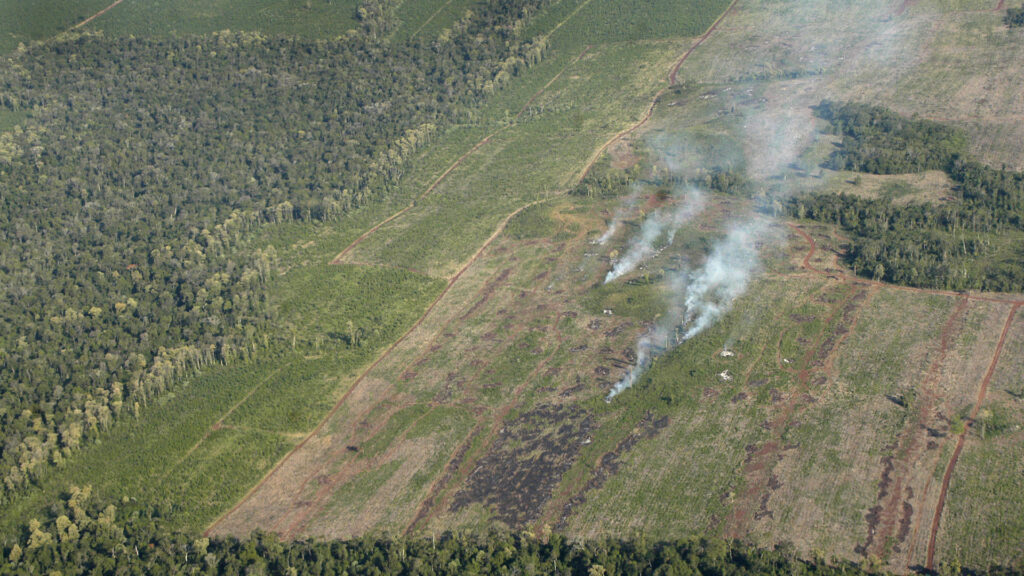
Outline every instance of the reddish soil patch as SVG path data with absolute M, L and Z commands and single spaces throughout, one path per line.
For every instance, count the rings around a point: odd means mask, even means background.
M 910 419 L 904 428 L 897 445 L 892 447 L 893 453 L 883 458 L 883 469 L 876 504 L 867 515 L 868 537 L 864 544 L 855 548 L 855 552 L 865 556 L 872 553 L 882 557 L 885 548 L 891 543 L 895 552 L 899 552 L 909 532 L 912 510 L 910 504 L 913 494 L 910 475 L 913 464 L 919 460 L 927 447 L 927 437 L 930 421 L 934 416 L 934 407 L 937 401 L 936 387 L 952 341 L 964 322 L 969 301 L 962 297 L 943 326 L 937 351 L 918 390 L 920 396 L 914 418 Z
M 477 301 L 464 314 L 459 317 L 459 320 L 462 321 L 477 313 L 491 298 L 495 290 L 505 283 L 512 272 L 512 268 L 506 268 L 496 277 L 488 281 L 481 290 Z

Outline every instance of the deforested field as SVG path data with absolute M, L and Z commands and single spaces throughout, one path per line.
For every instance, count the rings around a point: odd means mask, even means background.
M 492 1 L 168 3 L 123 1 L 75 31 L 67 30 L 110 3 L 37 19 L 12 2 L 0 48 L 15 54 L 4 72 L 18 78 L 25 42 L 126 42 L 125 70 L 133 50 L 220 50 L 244 99 L 193 118 L 166 102 L 124 118 L 156 128 L 151 168 L 117 174 L 115 181 L 143 199 L 177 150 L 222 145 L 220 163 L 190 165 L 197 180 L 178 195 L 232 204 L 193 214 L 173 193 L 152 207 L 161 231 L 123 263 L 103 255 L 87 285 L 110 289 L 110 299 L 85 307 L 69 280 L 58 290 L 66 312 L 41 305 L 35 319 L 84 349 L 85 335 L 135 342 L 138 358 L 108 353 L 89 373 L 124 380 L 115 386 L 66 376 L 82 408 L 61 418 L 63 387 L 0 413 L 18 435 L 53 439 L 25 442 L 8 480 L 0 526 L 13 542 L 29 533 L 25 518 L 46 518 L 71 487 L 89 486 L 94 498 L 194 538 L 248 537 L 255 529 L 286 542 L 371 537 L 412 538 L 506 530 L 549 541 L 730 539 L 828 564 L 894 571 L 1021 566 L 1024 498 L 1023 294 L 978 286 L 1018 286 L 1024 158 L 1021 154 L 1024 35 L 1004 23 L 1005 3 L 994 1 L 714 1 L 524 0 L 513 15 Z M 21 75 L 26 105 L 0 108 L 0 185 L 23 186 L 50 161 L 48 122 L 70 122 L 78 100 L 43 97 Z M 375 78 L 381 89 L 318 102 L 317 83 Z M 92 215 L 101 181 L 59 176 L 75 205 Z M 278 151 L 242 134 L 246 111 L 256 112 L 268 102 L 281 121 L 256 124 Z M 362 35 L 375 49 L 344 48 L 361 67 L 332 74 L 328 52 Z M 30 284 L 12 257 L 3 259 L 6 291 L 23 296 Z M 913 140 L 936 134 L 955 155 L 939 163 Z M 33 232 L 23 219 L 2 240 L 23 253 Z M 12 336 L 1 341 L 0 360 L 17 359 L 32 342 Z M 825 113 L 838 102 L 875 106 L 834 122 Z M 417 103 L 389 91 L 386 75 L 406 76 Z M 246 60 L 246 45 L 271 54 L 264 69 Z M 284 57 L 296 37 L 315 63 Z M 161 361 L 169 365 L 158 386 L 140 385 Z M 501 41 L 489 39 L 479 19 L 500 23 Z M 9 360 L 27 382 L 43 369 Z M 905 224 L 924 230 L 894 249 Z M 123 211 L 95 216 L 108 230 Z M 407 59 L 385 68 L 388 49 Z M 172 47 L 137 44 L 147 34 Z M 878 160 L 879 141 L 897 151 Z M 99 166 L 107 152 L 85 150 Z

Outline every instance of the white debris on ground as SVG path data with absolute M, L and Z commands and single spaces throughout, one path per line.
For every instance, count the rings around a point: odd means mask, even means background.
M 718 374 L 719 379 L 725 382 L 731 381 L 734 377 L 730 374 L 729 370 L 724 370 L 724 371 Z

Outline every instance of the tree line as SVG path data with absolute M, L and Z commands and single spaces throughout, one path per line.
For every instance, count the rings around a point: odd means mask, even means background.
M 362 29 L 331 41 L 237 32 L 160 39 L 76 34 L 18 49 L 0 64 L 0 107 L 26 117 L 16 128 L 0 134 L 0 452 L 0 503 L 123 416 L 138 416 L 149 401 L 209 364 L 247 357 L 275 343 L 274 312 L 266 301 L 267 286 L 278 264 L 273 249 L 253 246 L 254 234 L 264 225 L 295 221 L 336 221 L 357 207 L 389 195 L 413 153 L 455 123 L 474 122 L 480 103 L 517 73 L 543 58 L 545 42 L 520 37 L 524 18 L 536 12 L 547 0 L 488 1 L 478 4 L 436 40 L 393 43 L 386 38 L 393 1 L 367 0 L 360 8 Z
M 432 537 L 366 536 L 350 540 L 281 542 L 274 534 L 257 532 L 243 542 L 233 538 L 213 539 L 162 529 L 160 508 L 152 507 L 122 517 L 118 507 L 91 499 L 89 488 L 72 487 L 62 501 L 55 503 L 47 520 L 28 519 L 23 537 L 0 546 L 0 575 L 43 574 L 58 569 L 64 576 L 91 574 L 172 574 L 379 575 L 568 574 L 581 576 L 626 575 L 817 575 L 821 576 L 874 574 L 881 563 L 874 559 L 862 566 L 820 555 L 811 560 L 801 559 L 792 544 L 780 544 L 770 551 L 737 541 L 714 538 L 694 538 L 649 542 L 644 537 L 573 541 L 543 528 L 537 535 L 529 532 L 445 533 Z M 1014 574 L 1009 569 L 989 568 L 987 574 Z M 947 572 L 957 573 L 954 565 Z
M 903 285 L 956 290 L 1024 291 L 1024 249 L 1018 246 L 1007 247 L 999 237 L 1008 232 L 1024 232 L 1024 173 L 984 165 L 970 158 L 966 150 L 966 136 L 960 130 L 927 120 L 907 118 L 881 107 L 855 103 L 838 104 L 824 100 L 816 109 L 816 115 L 828 121 L 833 132 L 842 136 L 841 144 L 825 164 L 829 168 L 877 174 L 896 174 L 933 169 L 945 171 L 956 184 L 951 202 L 896 204 L 891 197 L 867 198 L 844 194 L 819 193 L 790 199 L 787 205 L 790 215 L 836 224 L 850 234 L 850 246 L 844 258 L 857 274 Z

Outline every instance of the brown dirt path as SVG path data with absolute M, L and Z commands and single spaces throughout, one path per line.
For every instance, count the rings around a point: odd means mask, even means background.
M 933 570 L 937 536 L 940 526 L 941 518 L 953 472 L 964 446 L 970 427 L 965 427 L 964 431 L 958 437 L 956 446 L 944 473 L 941 489 L 933 518 L 926 559 L 926 566 L 927 570 Z M 1009 312 L 1001 334 L 987 371 L 980 384 L 976 400 L 969 416 L 969 422 L 974 421 L 986 396 L 989 383 L 993 375 L 1003 349 L 1005 341 L 1017 312 L 1024 302 L 1015 302 Z
M 930 419 L 935 416 L 935 406 L 939 399 L 936 388 L 941 377 L 944 365 L 954 337 L 965 319 L 970 300 L 961 297 L 941 329 L 938 348 L 920 385 L 916 388 L 920 393 L 914 418 L 905 424 L 891 455 L 885 457 L 883 471 L 876 503 L 866 516 L 868 523 L 868 535 L 865 543 L 857 548 L 862 555 L 874 554 L 882 558 L 886 549 L 890 544 L 896 553 L 909 536 L 911 517 L 914 512 L 911 503 L 913 490 L 910 485 L 913 465 L 922 458 Z M 897 534 L 897 524 L 900 529 Z
M 84 26 L 90 22 L 101 16 L 124 1 L 122 0 L 115 0 L 113 3 L 99 11 L 72 27 L 72 29 L 77 29 Z
M 668 84 L 656 93 L 644 114 L 637 122 L 614 135 L 592 154 L 574 181 L 575 185 L 583 180 L 592 168 L 609 147 L 621 139 L 639 129 L 649 121 L 660 99 L 676 82 L 676 75 L 682 65 L 696 49 L 707 40 L 724 19 L 728 15 L 733 11 L 739 0 L 733 0 L 727 8 L 697 40 L 691 44 L 690 48 L 677 60 L 670 71 L 668 78 Z
M 980 384 L 976 401 L 969 416 L 969 420 L 974 421 L 986 395 L 988 385 L 993 375 L 1010 328 L 1017 312 L 1024 304 L 1024 300 L 1014 298 L 1010 295 L 987 295 L 979 293 L 961 293 L 952 291 L 902 286 L 861 278 L 844 272 L 838 274 L 816 268 L 810 262 L 816 252 L 816 243 L 813 237 L 792 221 L 786 224 L 807 242 L 808 250 L 802 262 L 804 268 L 816 274 L 841 279 L 846 282 L 859 283 L 865 285 L 883 286 L 888 289 L 935 295 L 954 296 L 962 300 L 958 310 L 968 301 L 979 301 L 1009 304 L 1011 308 L 996 346 L 987 371 Z M 956 446 L 945 471 L 935 512 L 933 516 L 926 559 L 926 569 L 933 570 L 937 536 L 953 472 L 965 443 L 969 428 L 958 436 Z M 943 338 L 948 338 L 948 330 L 943 329 Z M 899 510 L 898 513 L 913 513 L 907 510 Z M 899 490 L 893 490 L 894 494 L 899 495 Z M 886 539 L 879 539 L 880 544 Z M 949 346 L 947 341 L 943 346 Z

